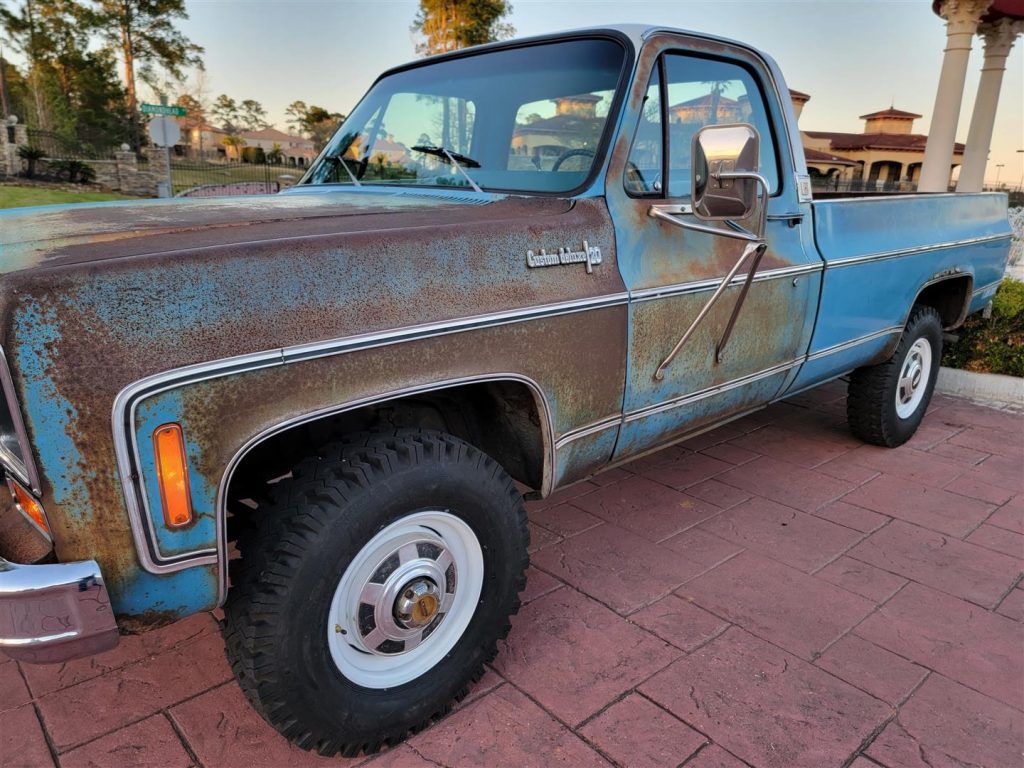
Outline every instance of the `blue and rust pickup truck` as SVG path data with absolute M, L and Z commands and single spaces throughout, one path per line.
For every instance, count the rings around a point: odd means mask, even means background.
M 0 461 L 11 492 L 0 505 L 0 650 L 23 661 L 51 662 L 102 652 L 120 637 L 223 606 L 226 650 L 241 686 L 262 716 L 298 745 L 327 754 L 377 751 L 445 713 L 494 655 L 524 584 L 528 540 L 524 502 L 842 375 L 849 376 L 848 422 L 857 437 L 896 447 L 915 432 L 933 391 L 944 332 L 987 305 L 1003 274 L 1012 235 L 1001 194 L 868 196 L 812 200 L 800 137 L 782 76 L 770 58 L 747 46 L 693 32 L 622 26 L 502 43 L 426 59 L 383 74 L 294 188 L 278 196 L 54 207 L 0 214 Z

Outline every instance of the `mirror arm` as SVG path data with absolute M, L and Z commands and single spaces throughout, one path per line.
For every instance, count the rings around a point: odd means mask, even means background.
M 752 172 L 739 172 L 733 171 L 725 172 L 719 171 L 711 176 L 717 180 L 741 179 L 757 181 L 761 188 L 762 194 L 757 225 L 754 235 L 759 240 L 763 239 L 766 228 L 768 201 L 770 193 L 770 186 L 766 177 L 761 174 Z
M 684 205 L 652 205 L 649 209 L 648 214 L 651 218 L 655 218 L 682 228 L 704 233 L 748 241 L 756 241 L 760 239 L 754 234 L 734 224 L 738 229 L 730 230 L 680 219 L 676 217 L 685 214 L 692 214 L 692 206 Z M 726 223 L 731 225 L 731 221 Z
M 763 241 L 756 245 L 756 252 L 732 311 L 724 332 L 716 348 L 715 357 L 716 364 L 721 363 L 725 348 L 729 340 L 740 311 L 744 303 L 751 284 L 764 254 L 767 249 L 767 243 Z
M 716 289 L 711 297 L 692 322 L 689 327 L 665 359 L 658 367 L 654 375 L 655 381 L 663 381 L 665 370 L 672 362 L 703 320 L 708 315 L 730 284 L 743 265 L 751 255 L 759 252 L 763 253 L 765 243 L 748 242 L 744 249 L 743 253 Z M 753 267 L 748 274 L 748 283 L 753 272 Z M 734 307 L 734 313 L 738 312 L 738 307 Z

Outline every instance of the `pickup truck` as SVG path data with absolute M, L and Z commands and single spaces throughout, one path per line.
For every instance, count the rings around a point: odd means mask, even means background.
M 10 490 L 0 509 L 0 649 L 23 662 L 56 662 L 109 650 L 120 637 L 222 606 L 225 647 L 240 685 L 261 715 L 296 745 L 325 754 L 373 753 L 442 716 L 481 674 L 516 613 L 528 558 L 525 502 L 838 377 L 849 376 L 848 417 L 853 434 L 876 445 L 897 446 L 912 436 L 930 402 L 945 331 L 987 306 L 1003 275 L 1011 237 L 1004 194 L 877 195 L 814 200 L 787 87 L 773 59 L 745 45 L 693 32 L 630 25 L 486 45 L 422 60 L 382 74 L 292 190 L 265 197 L 134 202 L 13 210 L 0 215 L 0 462 Z

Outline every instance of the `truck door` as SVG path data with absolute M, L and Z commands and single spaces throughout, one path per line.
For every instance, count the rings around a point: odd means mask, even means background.
M 607 176 L 607 198 L 615 225 L 620 267 L 630 295 L 628 362 L 623 424 L 614 458 L 626 458 L 769 403 L 794 376 L 808 347 L 816 313 L 822 264 L 813 245 L 807 200 L 801 203 L 791 144 L 796 134 L 785 129 L 792 110 L 781 102 L 768 64 L 751 50 L 668 34 L 651 37 L 644 49 Z M 690 211 L 692 137 L 703 125 L 745 123 L 754 126 L 760 135 L 759 171 L 769 183 L 766 247 L 722 355 L 716 353 L 742 289 L 749 258 L 674 357 L 666 364 L 677 344 L 745 251 L 746 242 L 716 232 L 698 231 L 679 225 L 698 222 Z M 757 212 L 739 225 L 752 229 Z M 729 222 L 705 224 L 726 232 Z

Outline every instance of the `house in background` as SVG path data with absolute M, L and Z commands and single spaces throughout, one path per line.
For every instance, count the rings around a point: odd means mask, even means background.
M 860 116 L 865 122 L 863 133 L 852 133 L 802 130 L 801 134 L 809 172 L 817 185 L 826 186 L 860 182 L 867 188 L 890 189 L 915 188 L 920 178 L 928 136 L 913 132 L 913 124 L 921 115 L 891 107 L 887 109 Z M 807 94 L 791 90 L 790 94 L 797 119 L 810 98 Z M 962 163 L 965 146 L 957 142 L 954 147 L 952 171 Z
M 198 160 L 223 161 L 227 158 L 227 148 L 222 141 L 228 136 L 227 132 L 208 123 L 187 118 L 176 118 L 181 130 L 181 137 L 174 149 L 176 155 Z
M 299 167 L 306 167 L 318 155 L 312 140 L 283 132 L 271 127 L 256 131 L 245 131 L 238 134 L 245 142 L 244 147 L 256 147 L 262 149 L 268 156 L 278 146 L 286 164 Z
M 520 159 L 524 164 L 519 165 L 520 169 L 541 168 L 550 169 L 555 161 L 569 150 L 595 148 L 605 119 L 597 117 L 597 107 L 603 100 L 603 96 L 587 93 L 551 99 L 555 113 L 552 117 L 535 119 L 522 115 L 517 115 L 517 123 L 512 140 L 512 157 Z

